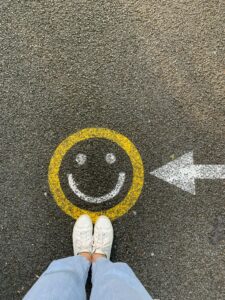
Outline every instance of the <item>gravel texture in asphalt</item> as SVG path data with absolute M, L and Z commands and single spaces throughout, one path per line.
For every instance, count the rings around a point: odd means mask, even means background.
M 52 260 L 72 255 L 71 233 L 74 221 L 57 206 L 48 188 L 48 166 L 54 151 L 61 141 L 73 133 L 87 127 L 102 127 L 116 130 L 129 138 L 139 150 L 144 163 L 145 177 L 143 191 L 135 206 L 122 217 L 114 221 L 115 239 L 111 260 L 128 262 L 153 298 L 163 300 L 225 300 L 225 258 L 224 254 L 225 238 L 225 180 L 196 180 L 196 196 L 190 194 L 151 175 L 150 172 L 189 151 L 194 151 L 194 162 L 200 164 L 225 164 L 225 98 L 224 22 L 225 2 L 221 0 L 163 1 L 127 1 L 123 0 L 109 1 L 65 0 L 45 1 L 5 0 L 0 5 L 0 90 L 1 112 L 0 124 L 1 132 L 1 186 L 0 233 L 1 239 L 0 270 L 0 299 L 21 299 Z M 88 154 L 88 166 L 83 174 L 79 172 L 79 183 L 85 192 L 94 196 L 104 194 L 114 186 L 116 174 L 104 165 L 104 155 L 116 151 L 118 170 L 124 169 L 128 173 L 127 186 L 131 180 L 132 172 L 129 162 L 124 166 L 123 154 L 110 143 L 85 142 L 80 151 Z M 75 151 L 65 163 L 65 169 L 75 164 Z M 80 201 L 79 205 L 95 210 L 96 206 L 91 206 Z M 71 194 L 69 187 L 64 186 L 66 193 Z

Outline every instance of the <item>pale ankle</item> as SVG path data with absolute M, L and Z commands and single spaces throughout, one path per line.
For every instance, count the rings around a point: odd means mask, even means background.
M 86 252 L 82 252 L 80 253 L 79 254 L 79 255 L 84 257 L 90 262 L 92 262 L 92 257 L 90 253 Z
M 106 255 L 97 253 L 93 253 L 95 254 L 92 254 L 92 261 L 93 263 L 100 259 L 105 258 L 107 258 Z

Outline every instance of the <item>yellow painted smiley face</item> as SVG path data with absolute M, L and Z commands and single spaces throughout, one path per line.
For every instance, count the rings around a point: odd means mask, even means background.
M 67 214 L 76 220 L 81 214 L 88 214 L 92 219 L 94 223 L 99 215 L 106 215 L 112 220 L 113 220 L 125 214 L 136 202 L 141 192 L 144 181 L 144 169 L 141 157 L 135 145 L 125 136 L 115 131 L 104 128 L 86 128 L 71 135 L 61 142 L 55 151 L 50 161 L 48 174 L 49 186 L 55 200 L 59 207 Z M 81 208 L 71 202 L 66 196 L 62 189 L 59 174 L 62 162 L 63 159 L 70 149 L 78 143 L 91 139 L 102 139 L 110 141 L 117 144 L 127 155 L 129 157 L 132 168 L 132 177 L 131 186 L 125 197 L 118 204 L 106 210 L 96 211 L 92 211 Z M 73 179 L 70 174 L 68 177 L 72 188 L 77 189 L 77 192 L 82 199 L 82 195 L 85 201 L 85 196 L 79 191 L 73 181 Z M 111 164 L 115 158 L 112 153 L 107 153 L 106 160 Z M 93 198 L 96 202 L 113 195 L 113 191 L 103 197 Z M 77 156 L 77 160 L 80 164 L 85 159 L 81 154 Z M 122 182 L 124 174 L 120 172 L 118 182 Z

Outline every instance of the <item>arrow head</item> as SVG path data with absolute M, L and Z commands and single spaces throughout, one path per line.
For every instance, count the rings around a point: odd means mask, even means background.
M 150 173 L 151 174 L 165 181 L 178 187 L 183 190 L 195 195 L 195 171 L 193 159 L 193 152 L 188 152 L 182 156 L 173 161 L 172 161 Z

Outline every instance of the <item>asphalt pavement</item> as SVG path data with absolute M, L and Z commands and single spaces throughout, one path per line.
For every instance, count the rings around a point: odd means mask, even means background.
M 150 174 L 156 169 L 192 150 L 195 164 L 225 164 L 225 98 L 224 21 L 225 3 L 219 0 L 166 1 L 101 1 L 76 1 L 66 0 L 44 1 L 6 0 L 0 4 L 0 50 L 1 152 L 1 181 L 0 239 L 1 243 L 0 264 L 0 299 L 9 300 L 22 298 L 52 260 L 72 255 L 71 234 L 74 220 L 57 206 L 48 184 L 48 168 L 50 160 L 57 146 L 70 135 L 84 128 L 107 128 L 121 133 L 132 141 L 142 157 L 145 175 L 143 190 L 136 204 L 126 213 L 114 221 L 115 239 L 111 261 L 123 261 L 129 264 L 154 299 L 167 300 L 225 300 L 225 258 L 224 254 L 225 238 L 225 180 L 196 180 L 196 195 L 191 194 Z M 88 159 L 96 158 L 85 171 L 85 176 L 79 175 L 79 185 L 88 194 L 97 197 L 113 188 L 116 173 L 111 175 L 101 159 L 108 153 L 113 152 L 111 143 L 98 146 L 98 141 L 88 142 L 82 146 L 82 153 L 90 151 Z M 132 183 L 132 167 L 124 165 L 123 152 L 117 151 L 117 167 L 128 174 L 125 189 Z M 98 204 L 91 205 L 79 199 L 78 205 L 94 211 L 98 209 Z M 75 152 L 68 157 L 66 168 L 75 163 Z M 67 195 L 72 197 L 68 186 L 64 187 Z M 113 201 L 107 205 L 113 206 Z

